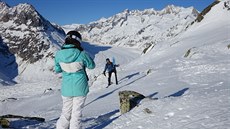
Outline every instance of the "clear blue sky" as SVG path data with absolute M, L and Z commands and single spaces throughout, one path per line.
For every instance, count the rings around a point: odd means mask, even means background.
M 173 4 L 173 5 L 187 7 L 194 6 L 197 10 L 201 11 L 215 0 L 1 0 L 12 6 L 14 6 L 20 3 L 28 3 L 34 6 L 39 13 L 44 17 L 51 22 L 58 23 L 56 24 L 63 25 L 75 23 L 82 24 L 86 24 L 90 22 L 98 20 L 103 17 L 107 18 L 124 10 L 127 9 L 131 10 L 136 9 L 142 10 L 152 8 L 159 10 L 163 9 L 165 6 Z

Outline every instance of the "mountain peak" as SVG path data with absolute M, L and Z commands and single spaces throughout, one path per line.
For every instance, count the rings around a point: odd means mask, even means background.
M 0 2 L 0 7 L 5 6 L 9 7 L 10 6 L 5 3 L 6 2 L 0 1 Z
M 57 25 L 53 25 L 39 14 L 36 10 L 32 5 L 26 3 L 17 5 L 18 6 L 8 7 L 5 3 L 1 3 L 0 6 L 3 11 L 0 11 L 0 28 L 2 28 L 0 31 L 3 40 L 7 45 L 8 46 L 11 53 L 15 54 L 23 60 L 32 63 L 37 61 L 45 56 L 52 56 L 52 51 L 48 55 L 48 51 L 52 49 L 57 49 L 54 47 L 59 47 L 65 34 L 63 30 L 59 27 Z
M 185 8 L 173 5 L 169 5 L 167 6 L 159 12 L 163 13 L 161 14 L 174 14 L 172 13 L 176 14 L 180 12 L 182 8 L 183 9 Z
M 32 5 L 26 3 L 24 4 L 20 4 L 16 6 L 12 7 L 6 6 L 8 5 L 2 2 L 0 7 L 1 7 L 2 12 L 1 10 L 0 14 L 1 13 L 0 21 L 5 22 L 7 22 L 11 20 L 15 22 L 13 23 L 19 24 L 17 25 L 23 24 L 38 27 L 36 26 L 40 26 L 42 21 L 44 20 L 44 18 L 40 16 L 40 15 Z
M 129 13 L 131 11 L 129 9 L 125 9 L 122 13 Z
M 176 6 L 172 4 L 170 5 L 168 5 L 164 8 L 167 9 L 171 9 L 172 10 L 178 8 L 182 8 L 177 6 Z
M 29 12 L 33 12 L 37 10 L 31 5 L 27 3 L 23 3 L 22 5 L 22 3 L 18 5 L 13 8 L 14 9 L 18 11 L 23 11 L 26 12 L 24 11 Z
M 159 42 L 175 36 L 183 32 L 187 25 L 194 21 L 198 13 L 195 16 L 194 12 L 197 12 L 193 7 L 187 8 L 180 7 L 172 5 L 170 5 L 159 12 L 152 8 L 143 10 L 144 11 L 136 10 L 129 10 L 127 9 L 106 19 L 104 18 L 86 25 L 76 26 L 75 30 L 76 29 L 82 33 L 85 37 L 84 38 L 91 42 L 103 43 L 104 44 L 109 44 L 128 47 L 136 47 L 140 49 L 144 49 L 157 42 Z
M 5 2 L 1 2 L 0 0 L 0 12 L 4 11 L 4 10 L 9 8 L 9 4 L 8 6 Z

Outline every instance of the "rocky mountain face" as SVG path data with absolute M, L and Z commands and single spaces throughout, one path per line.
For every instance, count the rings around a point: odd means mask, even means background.
M 64 31 L 55 25 L 53 25 L 39 14 L 32 5 L 26 4 L 20 4 L 14 7 L 9 7 L 6 3 L 2 2 L 0 2 L 0 29 L 1 37 L 4 43 L 9 47 L 9 51 L 13 54 L 20 58 L 24 61 L 26 61 L 30 63 L 33 63 L 44 57 L 53 56 L 53 50 L 51 49 L 55 49 L 60 45 L 65 34 Z
M 43 78 L 48 78 L 53 76 L 53 62 L 54 54 L 60 47 L 62 45 L 65 34 L 64 30 L 59 26 L 51 23 L 40 15 L 32 5 L 26 4 L 20 4 L 16 6 L 12 7 L 8 6 L 5 2 L 0 2 L 0 64 L 0 84 L 7 85 L 14 84 L 15 81 L 19 82 L 22 80 L 29 80 L 27 81 L 39 79 L 44 80 Z M 35 76 L 40 73 L 44 76 Z
M 161 41 L 163 41 L 176 36 L 185 30 L 187 26 L 191 24 L 196 18 L 199 14 L 197 10 L 192 7 L 188 8 L 179 7 L 172 5 L 170 5 L 160 11 L 157 11 L 153 9 L 147 9 L 143 11 L 135 10 L 125 10 L 122 12 L 106 19 L 107 18 L 103 18 L 97 21 L 84 25 L 74 24 L 76 25 L 67 25 L 62 27 L 66 30 L 71 28 L 75 28 L 82 33 L 83 37 L 84 38 L 89 41 L 104 44 L 108 44 L 120 46 L 131 47 L 136 48 L 145 49 Z

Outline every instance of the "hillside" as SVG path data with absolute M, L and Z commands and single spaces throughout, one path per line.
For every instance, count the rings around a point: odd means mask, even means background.
M 95 69 L 87 71 L 90 78 L 90 91 L 86 101 L 83 113 L 83 127 L 87 129 L 153 129 L 215 129 L 228 129 L 230 121 L 229 85 L 230 83 L 230 23 L 230 0 L 223 0 L 210 8 L 210 10 L 203 15 L 203 20 L 195 22 L 184 31 L 175 37 L 160 41 L 148 50 L 147 54 L 141 54 L 143 50 L 137 49 L 132 49 L 121 46 L 103 45 L 98 43 L 84 42 L 83 45 L 86 50 L 91 53 L 97 65 Z M 15 120 L 12 127 L 23 129 L 23 128 L 40 129 L 55 129 L 55 125 L 57 120 L 60 115 L 62 104 L 60 92 L 60 84 L 61 79 L 55 76 L 48 81 L 38 81 L 21 83 L 10 87 L 0 86 L 0 115 L 10 114 L 14 114 L 26 116 L 38 116 L 47 119 L 42 123 L 27 122 L 22 120 Z M 121 115 L 119 111 L 119 101 L 118 92 L 124 90 L 133 90 L 149 97 L 140 102 L 139 106 L 125 114 Z M 110 86 L 109 88 L 105 88 L 107 85 L 107 78 L 101 74 L 104 68 L 106 58 L 111 58 L 116 57 L 116 61 L 120 66 L 118 72 L 119 84 Z M 43 77 L 48 77 L 40 71 L 36 76 Z M 34 64 L 34 67 L 40 67 L 40 64 Z
M 55 52 L 58 50 L 63 42 L 63 40 L 65 33 L 59 26 L 51 24 L 51 23 L 40 15 L 32 5 L 26 4 L 20 4 L 16 6 L 12 7 L 8 6 L 5 2 L 0 2 L 0 33 L 1 33 L 0 37 L 1 41 L 0 46 L 6 46 L 1 48 L 1 55 L 2 60 L 0 64 L 1 68 L 0 69 L 0 74 L 6 76 L 7 76 L 11 79 L 13 79 L 19 75 L 19 76 L 23 78 L 22 80 L 31 80 L 28 77 L 31 69 L 27 69 L 32 66 L 34 70 L 38 72 L 42 70 L 47 72 L 47 74 L 51 73 L 49 69 L 53 68 L 47 64 L 47 60 L 52 60 Z M 37 63 L 41 63 L 39 64 L 47 65 L 47 67 L 33 67 L 33 64 Z M 9 60 L 9 55 L 11 56 Z
M 198 14 L 197 10 L 192 7 L 186 8 L 170 5 L 159 11 L 152 9 L 147 9 L 142 11 L 138 10 L 125 10 L 122 12 L 108 18 L 103 18 L 99 20 L 86 25 L 77 25 L 79 24 L 71 25 L 67 25 L 62 27 L 67 31 L 72 28 L 77 30 L 81 32 L 86 40 L 90 42 L 104 44 L 108 44 L 118 46 L 136 48 L 143 50 L 148 47 L 152 45 L 156 45 L 158 42 L 166 40 L 176 36 L 185 30 L 187 26 L 191 24 L 191 22 L 195 20 Z

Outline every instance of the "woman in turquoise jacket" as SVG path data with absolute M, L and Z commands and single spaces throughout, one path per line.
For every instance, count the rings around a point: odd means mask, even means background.
M 81 128 L 81 116 L 82 108 L 84 104 L 86 96 L 89 91 L 88 81 L 88 77 L 86 73 L 85 68 L 91 69 L 95 68 L 95 64 L 91 57 L 84 51 L 83 50 L 81 46 L 81 35 L 76 31 L 71 31 L 67 33 L 67 36 L 65 40 L 65 44 L 63 45 L 62 49 L 57 52 L 55 56 L 55 71 L 58 73 L 62 73 L 62 77 L 61 92 L 63 101 L 63 105 L 62 112 L 61 116 L 57 122 L 57 129 L 77 129 Z

